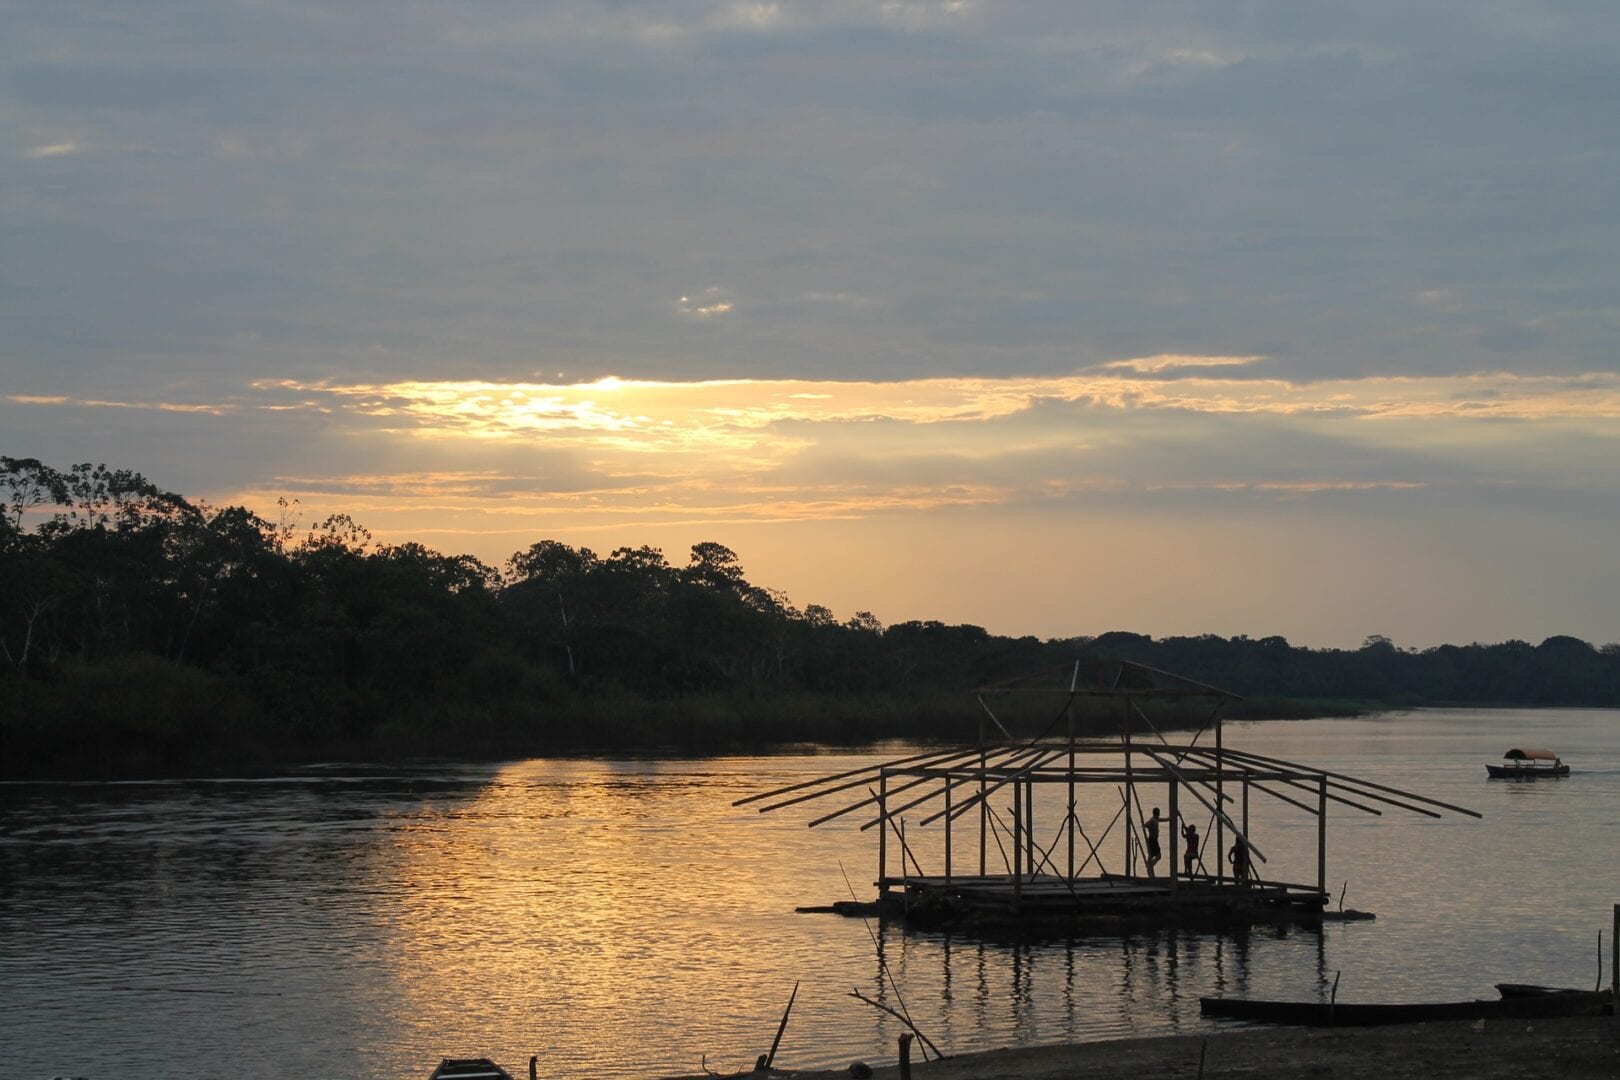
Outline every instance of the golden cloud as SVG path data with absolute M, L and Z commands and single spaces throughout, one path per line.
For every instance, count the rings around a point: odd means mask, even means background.
M 803 425 L 891 422 L 907 425 L 983 423 L 1015 416 L 1047 402 L 1113 410 L 1381 419 L 1612 420 L 1620 417 L 1620 376 L 1608 373 L 1562 376 L 1487 374 L 1434 377 L 1383 377 L 1302 383 L 1278 379 L 1227 379 L 1201 372 L 1203 368 L 1249 364 L 1255 357 L 1158 357 L 1114 362 L 1112 370 L 1157 373 L 1193 367 L 1202 373 L 1172 379 L 1140 379 L 1112 373 L 1040 377 L 955 377 L 888 382 L 781 380 L 722 380 L 670 382 L 608 378 L 581 384 L 502 383 L 478 381 L 406 381 L 376 384 L 304 383 L 285 380 L 256 383 L 256 389 L 293 391 L 305 407 L 322 407 L 387 421 L 394 430 L 482 439 L 518 439 L 542 435 L 628 451 L 709 451 L 755 445 L 761 430 Z M 297 406 L 279 402 L 266 408 L 289 409 Z
M 3 399 L 15 404 L 60 407 L 99 408 L 158 411 L 213 415 L 218 416 L 235 410 L 236 406 L 224 404 L 154 401 L 126 401 L 72 398 L 62 395 L 8 395 Z
M 1139 494 L 1210 492 L 1283 500 L 1363 491 L 1408 492 L 1455 475 L 1493 483 L 1603 484 L 1620 471 L 1608 449 L 1620 436 L 1620 375 L 1470 375 L 1295 381 L 1224 374 L 1255 362 L 1253 357 L 1156 356 L 1120 361 L 1103 369 L 1056 376 L 946 377 L 889 382 L 786 379 L 737 379 L 682 382 L 605 378 L 583 383 L 476 380 L 313 381 L 262 379 L 227 404 L 13 395 L 3 400 L 28 407 L 145 409 L 232 416 L 273 425 L 292 412 L 320 418 L 308 431 L 366 446 L 382 471 L 314 477 L 292 469 L 242 493 L 208 493 L 213 502 L 236 500 L 270 513 L 277 495 L 362 517 L 384 533 L 393 521 L 402 536 L 430 521 L 434 530 L 608 529 L 640 524 L 801 521 Z
M 1228 367 L 1251 365 L 1267 358 L 1263 356 L 1215 356 L 1176 354 L 1162 354 L 1157 356 L 1116 360 L 1101 365 L 1104 370 L 1127 370 L 1139 373 L 1154 373 L 1183 368 Z

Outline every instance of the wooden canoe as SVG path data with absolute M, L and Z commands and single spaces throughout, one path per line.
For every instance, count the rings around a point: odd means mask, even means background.
M 512 1080 L 511 1074 L 487 1058 L 469 1058 L 455 1059 L 445 1058 L 431 1075 L 429 1080 Z
M 1284 1001 L 1205 997 L 1200 998 L 1202 1015 L 1259 1022 L 1317 1026 L 1368 1026 L 1420 1022 L 1433 1022 L 1501 1018 L 1542 1018 L 1601 1015 L 1612 1011 L 1612 991 L 1559 990 L 1510 997 L 1454 1002 L 1391 1003 L 1339 1003 Z

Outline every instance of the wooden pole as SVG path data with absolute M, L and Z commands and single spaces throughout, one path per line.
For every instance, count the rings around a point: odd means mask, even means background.
M 1616 1032 L 1620 1036 L 1620 904 L 1615 904 L 1613 911 L 1613 924 L 1611 934 L 1611 985 L 1613 992 L 1613 1010 L 1616 1020 Z
M 902 765 L 921 766 L 967 756 L 972 752 L 959 750 L 951 751 L 935 751 L 892 760 L 811 780 L 796 783 L 732 801 L 735 807 L 809 788 L 820 787 L 824 789 L 801 797 L 787 800 L 759 809 L 763 813 L 844 790 L 870 785 L 873 773 L 880 767 L 898 767 Z M 850 777 L 857 778 L 834 787 L 826 786 Z
M 948 774 L 945 781 L 946 787 L 944 798 L 947 810 L 944 829 L 944 872 L 947 885 L 951 884 L 952 878 L 952 824 L 949 809 L 951 805 L 951 781 Z
M 1125 755 L 1125 786 L 1128 794 L 1134 794 L 1134 782 L 1131 735 L 1129 722 L 1131 702 L 1128 697 L 1123 700 L 1123 706 L 1121 724 Z M 1131 831 L 1128 827 L 1125 832 L 1125 876 L 1134 876 L 1135 870 L 1134 852 L 1131 843 Z M 1129 814 L 1129 800 L 1127 800 L 1127 814 Z
M 987 875 L 988 813 L 987 780 L 988 754 L 983 745 L 983 720 L 980 719 L 980 752 L 978 801 L 979 805 L 979 874 L 981 878 Z
M 1069 749 L 1068 790 L 1066 827 L 1067 831 L 1067 875 L 1072 883 L 1075 876 L 1075 829 L 1077 821 L 1076 810 L 1075 768 L 1076 762 L 1074 705 L 1072 696 L 1074 684 L 1078 677 L 1079 664 L 1076 660 L 1074 676 L 1071 681 L 1071 695 L 1067 707 L 1067 729 Z
M 883 823 L 879 830 L 878 859 L 878 877 L 879 899 L 887 898 L 886 860 L 888 828 L 887 819 L 887 769 L 880 769 L 879 778 L 879 816 Z
M 1327 778 L 1324 774 L 1319 781 L 1318 828 L 1318 891 L 1326 896 L 1326 838 L 1328 797 L 1327 792 Z
M 1370 791 L 1380 791 L 1399 796 L 1404 799 L 1452 811 L 1476 818 L 1483 817 L 1480 813 L 1466 808 L 1391 787 L 1360 779 L 1337 772 L 1317 769 L 1288 760 L 1246 752 L 1228 751 L 1227 755 L 1244 760 L 1306 773 L 1315 773 L 1327 778 L 1347 782 L 1338 786 L 1354 785 L 1354 793 L 1367 798 L 1376 798 Z M 1396 803 L 1407 809 L 1415 809 L 1402 803 Z
M 1169 794 L 1168 798 L 1169 810 L 1168 828 L 1169 858 L 1169 878 L 1172 892 L 1178 888 L 1179 870 L 1180 827 L 1179 814 L 1178 782 L 1172 777 L 1169 782 Z
M 890 1007 L 865 996 L 857 989 L 853 989 L 849 995 L 894 1017 L 909 1028 L 914 1033 L 924 1046 L 924 1058 L 931 1051 L 936 1059 L 944 1056 L 933 1042 L 913 1023 L 909 1017 Z
M 1033 775 L 1026 784 L 1024 825 L 1028 847 L 1025 864 L 1032 879 L 1035 875 L 1037 867 L 1037 853 L 1039 849 L 1035 837 L 1034 799 L 1035 781 Z
M 1330 800 L 1381 817 L 1383 811 L 1330 792 L 1334 789 L 1351 792 L 1362 798 L 1369 799 L 1432 818 L 1442 818 L 1442 814 L 1405 802 L 1379 795 L 1329 779 Z M 1270 769 L 1280 768 L 1267 765 L 1263 759 L 1234 750 L 1225 750 L 1225 757 L 1248 767 L 1265 766 L 1256 769 L 1263 775 Z M 1268 780 L 1306 791 L 1314 791 L 1313 786 L 1297 777 L 1283 776 L 1272 776 Z M 1195 750 L 1189 751 L 1189 756 L 1209 757 L 1208 753 Z M 1260 781 L 1254 781 L 1258 787 Z
M 839 792 L 863 787 L 870 791 L 873 785 L 876 766 L 864 776 L 856 780 L 800 795 L 758 808 L 758 812 L 765 813 L 825 797 Z M 881 764 L 897 774 L 910 774 L 922 768 L 949 768 L 972 755 L 973 750 L 939 757 L 902 768 L 899 763 L 892 761 Z M 809 823 L 811 827 L 844 815 L 875 801 L 875 797 L 850 804 L 839 810 Z M 895 793 L 925 783 L 928 778 L 924 777 L 895 789 Z
M 1024 848 L 1022 832 L 1022 800 L 1018 782 L 1014 780 L 1013 815 L 1013 878 L 1013 909 L 1015 913 L 1021 908 L 1022 879 L 1022 855 Z
M 998 767 L 1007 768 L 1021 760 L 1032 760 L 1043 762 L 1050 759 L 1050 753 L 1041 747 L 1028 746 L 998 758 Z M 897 816 L 908 810 L 940 798 L 944 792 L 944 788 L 937 790 L 929 788 L 922 795 L 900 805 L 890 807 L 890 816 Z M 947 774 L 951 771 L 947 768 L 938 773 L 926 774 L 891 789 L 890 795 L 896 795 L 929 783 L 940 776 Z M 816 819 L 808 824 L 812 827 L 833 819 L 861 806 L 876 803 L 876 794 L 870 794 L 868 799 Z M 865 831 L 877 825 L 881 819 L 875 818 L 860 825 L 861 831 Z M 920 823 L 925 826 L 945 813 L 942 809 Z M 909 768 L 894 770 L 897 775 L 909 775 L 914 769 Z M 965 780 L 956 780 L 952 786 L 960 786 Z
M 898 1040 L 898 1059 L 899 1071 L 901 1080 L 912 1080 L 912 1074 L 910 1052 L 914 1035 L 908 1031 L 899 1035 Z
M 1019 762 L 1026 762 L 1013 773 L 1004 775 L 993 784 L 984 789 L 984 794 L 971 797 L 965 805 L 955 811 L 959 815 L 976 805 L 983 806 L 987 801 L 988 794 L 997 792 L 1003 787 L 1025 778 L 1061 755 L 1062 751 L 1042 744 L 1031 744 L 999 760 L 998 767 L 1003 772 Z M 919 824 L 926 826 L 944 814 L 943 809 L 923 819 Z
M 1244 850 L 1245 862 L 1250 884 L 1258 883 L 1258 876 L 1252 863 L 1252 858 L 1247 847 L 1247 839 L 1250 834 L 1250 818 L 1249 814 L 1250 800 L 1250 783 L 1246 770 L 1243 781 L 1241 805 L 1242 821 L 1242 836 L 1245 846 Z
M 800 983 L 796 981 L 777 1031 L 765 1060 L 766 1069 L 770 1068 L 773 1062 L 791 1013 Z
M 1222 739 L 1222 726 L 1218 705 L 1214 717 L 1215 755 L 1215 787 L 1216 805 L 1224 808 L 1225 798 L 1223 789 L 1224 761 Z M 1226 850 L 1224 839 L 1225 826 L 1224 815 L 1216 815 L 1215 821 L 1217 846 L 1215 855 L 1217 863 L 1216 884 L 1225 881 L 1226 862 L 1224 857 Z
M 1127 792 L 1122 788 L 1117 789 L 1122 801 L 1121 812 L 1125 814 L 1127 837 L 1127 850 L 1136 850 L 1140 848 L 1142 843 L 1139 837 L 1135 836 L 1133 823 L 1136 817 L 1140 817 L 1139 812 L 1133 816 L 1131 801 L 1134 792 Z M 1142 855 L 1145 861 L 1145 850 Z M 1116 812 L 1116 821 L 1119 816 Z
M 1241 809 L 1242 813 L 1243 834 L 1246 838 L 1250 832 L 1250 818 L 1249 814 L 1250 800 L 1250 783 L 1246 775 L 1243 782 Z

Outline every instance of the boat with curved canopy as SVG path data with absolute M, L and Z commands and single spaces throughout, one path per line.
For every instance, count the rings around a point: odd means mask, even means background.
M 1512 748 L 1505 753 L 1501 765 L 1486 765 L 1489 777 L 1499 779 L 1524 779 L 1544 777 L 1563 777 L 1569 775 L 1570 767 L 1561 761 L 1557 754 L 1547 749 L 1534 749 Z

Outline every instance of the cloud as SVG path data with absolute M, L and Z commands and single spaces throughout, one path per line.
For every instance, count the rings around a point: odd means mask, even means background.
M 63 407 L 90 409 L 146 410 L 164 412 L 204 414 L 218 416 L 235 410 L 235 406 L 227 404 L 156 401 L 124 401 L 90 398 L 73 398 L 63 395 L 6 395 L 4 400 L 20 405 Z
M 72 186 L 42 169 L 8 184 L 0 275 L 73 284 L 9 314 L 7 361 L 37 372 L 35 356 L 71 357 L 76 370 L 115 378 L 131 358 L 168 375 L 277 369 L 309 378 L 380 347 L 390 374 L 425 379 L 456 371 L 497 380 L 535 367 L 648 378 L 1058 373 L 1128 355 L 1271 356 L 1303 377 L 1463 372 L 1505 364 L 1524 373 L 1613 370 L 1615 225 L 1608 224 L 1613 24 L 1597 10 L 1423 18 L 1387 2 L 1328 19 L 1220 3 L 1150 15 L 1127 6 L 715 2 L 487 6 L 472 14 L 419 5 L 380 21 L 371 3 L 314 9 L 218 4 L 189 39 L 105 3 L 72 20 L 48 4 L 18 14 L 0 51 L 8 71 L 0 106 L 39 152 L 77 146 Z M 259 335 L 253 348 L 218 347 L 246 328 Z M 146 148 L 140 154 L 83 154 L 101 144 Z M 747 283 L 743 302 L 715 282 Z
M 709 286 L 693 296 L 683 295 L 677 300 L 677 311 L 684 317 L 699 320 L 714 319 L 732 313 L 735 307 L 735 291 L 722 286 Z
M 1159 373 L 1189 368 L 1220 368 L 1252 365 L 1267 358 L 1258 356 L 1231 357 L 1227 356 L 1160 355 L 1156 356 L 1110 361 L 1100 366 L 1105 370 L 1124 370 L 1147 374 Z
M 683 383 L 609 378 L 573 385 L 486 382 L 302 383 L 288 379 L 255 382 L 255 390 L 290 399 L 266 403 L 265 407 L 330 409 L 381 420 L 397 431 L 485 439 L 521 439 L 542 434 L 660 451 L 755 445 L 766 431 L 777 440 L 796 425 L 859 424 L 886 421 L 908 425 L 981 424 L 1015 416 L 1052 402 L 1105 410 L 1191 414 L 1246 414 L 1364 420 L 1519 420 L 1609 423 L 1620 419 L 1620 375 L 1400 377 L 1294 383 L 1278 379 L 1227 379 L 1205 373 L 1204 368 L 1243 367 L 1248 358 L 1150 358 L 1107 363 L 1105 374 L 993 378 L 953 377 L 877 383 L 794 380 L 723 380 Z M 1199 373 L 1171 380 L 1154 377 L 1179 368 Z
M 69 156 L 80 152 L 80 145 L 71 140 L 32 148 L 24 152 L 24 157 L 29 160 L 38 160 Z
M 499 531 L 547 518 L 591 528 L 683 521 L 806 522 L 979 507 L 1055 504 L 1184 506 L 1213 499 L 1266 502 L 1400 496 L 1422 490 L 1579 490 L 1591 494 L 1620 488 L 1620 376 L 1529 377 L 1505 375 L 1294 382 L 1244 376 L 1244 364 L 1205 364 L 1202 358 L 1150 357 L 1063 377 L 941 378 L 902 381 L 713 380 L 690 383 L 608 378 L 579 383 L 459 381 L 385 383 L 262 379 L 208 403 L 13 394 L 4 399 L 25 423 L 29 411 L 165 412 L 198 428 L 165 436 L 189 445 L 214 437 L 257 447 L 257 480 L 210 489 L 211 499 L 249 498 L 262 512 L 278 495 L 390 522 L 476 519 Z

